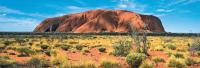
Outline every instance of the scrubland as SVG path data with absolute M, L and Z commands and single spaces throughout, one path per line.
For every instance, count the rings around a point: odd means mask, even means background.
M 178 68 L 200 68 L 200 37 L 190 37 L 182 36 L 184 37 L 168 36 L 147 36 L 147 49 L 148 55 L 141 53 L 137 53 L 135 49 L 136 45 L 132 38 L 130 36 L 120 35 L 114 35 L 116 36 L 108 35 L 68 35 L 66 36 L 60 36 L 54 37 L 56 36 L 38 37 L 28 37 L 21 36 L 9 38 L 4 37 L 0 38 L 0 68 L 21 68 L 25 67 L 32 68 L 50 68 L 54 67 L 59 68 L 167 68 L 171 67 Z

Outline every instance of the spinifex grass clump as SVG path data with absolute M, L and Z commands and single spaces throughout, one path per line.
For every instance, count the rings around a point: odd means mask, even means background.
M 74 47 L 78 50 L 82 50 L 84 46 L 82 45 L 77 45 Z
M 169 49 L 174 50 L 176 50 L 176 45 L 170 44 L 166 44 L 165 46 Z
M 100 66 L 102 67 L 100 68 L 121 68 L 120 64 L 116 62 L 112 61 L 104 61 L 106 60 L 102 61 Z
M 27 62 L 28 67 L 35 68 L 44 68 L 49 66 L 49 64 L 47 63 L 50 63 L 46 61 L 48 60 L 44 60 L 44 58 L 38 58 L 34 57 Z
M 30 55 L 35 53 L 36 52 L 27 47 L 24 47 L 20 48 L 15 49 L 22 54 L 18 55 L 19 57 L 23 57 L 30 56 Z
M 186 64 L 183 59 L 173 57 L 169 57 L 171 58 L 167 61 L 168 68 L 169 67 L 182 68 L 186 68 Z
M 68 50 L 72 47 L 69 45 L 61 45 L 60 48 L 67 51 Z

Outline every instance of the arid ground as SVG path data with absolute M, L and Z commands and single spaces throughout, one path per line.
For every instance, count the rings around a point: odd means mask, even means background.
M 59 36 L 31 37 L 27 38 L 24 36 L 19 36 L 12 38 L 0 38 L 0 68 L 13 67 L 26 67 L 47 68 L 58 67 L 65 68 L 69 67 L 74 68 L 96 68 L 94 67 L 101 68 L 129 68 L 134 67 L 134 64 L 139 64 L 139 68 L 167 68 L 171 67 L 180 68 L 200 68 L 200 51 L 198 50 L 200 41 L 199 42 L 200 37 L 183 37 L 161 36 L 147 36 L 148 51 L 148 55 L 145 56 L 145 58 L 141 59 L 143 61 L 136 61 L 141 58 L 136 59 L 132 58 L 131 62 L 129 62 L 130 57 L 135 55 L 135 44 L 130 36 L 119 35 L 115 36 L 109 35 L 69 35 L 67 36 Z

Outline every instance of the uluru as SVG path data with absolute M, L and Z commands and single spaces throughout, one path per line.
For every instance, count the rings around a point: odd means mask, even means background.
M 133 30 L 131 29 L 132 27 L 138 32 L 144 31 L 153 32 L 165 32 L 165 30 L 160 19 L 158 17 L 151 15 L 145 15 L 129 11 L 123 10 L 91 10 L 89 11 L 88 11 L 80 13 L 71 14 L 60 16 L 61 17 L 48 18 L 41 22 L 33 31 L 34 32 L 72 32 L 76 33 L 91 32 L 96 32 L 94 33 L 101 32 L 130 32 Z M 145 28 L 147 29 L 144 29 Z

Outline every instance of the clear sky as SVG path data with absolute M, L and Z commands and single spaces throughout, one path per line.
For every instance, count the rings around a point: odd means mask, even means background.
M 133 11 L 138 13 L 152 15 L 158 16 L 161 20 L 164 27 L 167 32 L 191 32 L 200 33 L 200 0 L 0 0 L 0 31 L 32 31 L 36 26 L 38 24 L 43 20 L 46 18 L 54 17 L 59 16 L 66 14 L 82 12 L 89 10 L 100 9 L 104 9 L 119 10 L 117 9 Z

